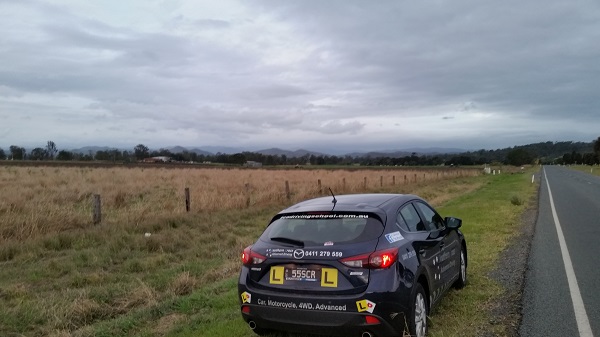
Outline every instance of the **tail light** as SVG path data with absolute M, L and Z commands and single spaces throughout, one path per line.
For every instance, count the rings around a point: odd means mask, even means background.
M 266 257 L 262 255 L 252 251 L 251 248 L 253 246 L 247 246 L 243 251 L 242 256 L 241 254 L 242 261 L 244 265 L 250 265 L 259 264 L 265 261 Z
M 391 249 L 381 250 L 368 254 L 364 254 L 346 258 L 340 260 L 343 264 L 350 267 L 359 268 L 380 269 L 384 269 L 390 267 L 397 260 L 398 250 L 396 247 Z

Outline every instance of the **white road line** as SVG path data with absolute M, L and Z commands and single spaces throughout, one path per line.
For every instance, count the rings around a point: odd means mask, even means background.
M 580 337 L 593 337 L 593 335 L 587 314 L 584 305 L 579 288 L 574 270 L 565 240 L 557 214 L 554 204 L 549 182 L 544 167 L 544 173 L 548 190 L 552 213 L 558 237 L 568 282 L 578 328 Z

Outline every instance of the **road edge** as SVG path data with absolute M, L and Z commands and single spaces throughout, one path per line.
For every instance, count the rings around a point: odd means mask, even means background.
M 497 267 L 488 274 L 489 277 L 500 284 L 504 289 L 504 291 L 489 308 L 489 326 L 495 326 L 500 325 L 504 326 L 504 333 L 500 336 L 519 336 L 519 329 L 522 317 L 522 300 L 525 284 L 525 278 L 528 267 L 528 263 L 532 241 L 534 236 L 539 210 L 539 196 L 541 184 L 538 184 L 538 190 L 530 199 L 527 207 L 520 217 L 520 223 L 519 230 L 505 249 L 500 253 Z M 498 336 L 491 331 L 498 331 L 498 329 L 490 329 L 482 334 L 482 336 Z

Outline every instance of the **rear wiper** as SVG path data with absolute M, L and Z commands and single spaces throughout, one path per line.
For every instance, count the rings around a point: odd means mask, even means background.
M 272 241 L 275 241 L 292 244 L 293 245 L 304 247 L 304 242 L 299 240 L 294 239 L 285 237 L 274 237 L 269 239 Z

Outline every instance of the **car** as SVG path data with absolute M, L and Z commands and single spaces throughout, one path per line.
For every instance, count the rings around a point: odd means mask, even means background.
M 242 264 L 238 285 L 239 302 L 243 319 L 256 334 L 265 335 L 275 331 L 357 337 L 402 336 L 405 332 L 413 336 L 424 337 L 427 333 L 428 325 L 427 318 L 431 308 L 441 300 L 443 294 L 451 287 L 463 288 L 467 281 L 467 247 L 465 238 L 460 229 L 463 220 L 453 217 L 442 218 L 436 210 L 420 197 L 408 194 L 351 194 L 335 196 L 332 192 L 330 196 L 303 201 L 285 209 L 274 216 L 262 234 L 254 244 L 245 248 L 241 254 Z

